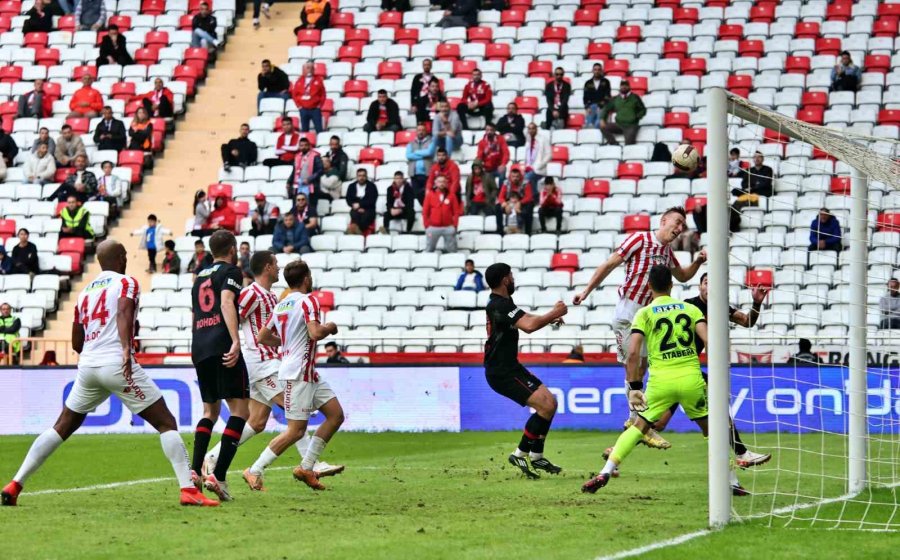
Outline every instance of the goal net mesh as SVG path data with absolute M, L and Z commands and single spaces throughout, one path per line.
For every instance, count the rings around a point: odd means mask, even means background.
M 756 327 L 747 329 L 731 325 L 731 411 L 737 429 L 750 450 L 773 455 L 769 463 L 736 472 L 750 496 L 733 498 L 734 519 L 762 519 L 773 525 L 809 526 L 861 530 L 900 530 L 897 489 L 900 482 L 900 384 L 898 380 L 900 329 L 900 316 L 892 323 L 881 308 L 890 278 L 899 278 L 900 223 L 900 154 L 897 127 L 877 126 L 878 106 L 855 105 L 854 95 L 832 95 L 831 108 L 810 111 L 788 107 L 765 108 L 728 93 L 728 148 L 737 148 L 744 171 L 729 181 L 741 223 L 732 225 L 729 260 L 730 302 L 748 314 L 753 285 L 772 285 Z M 851 294 L 853 289 L 848 233 L 855 228 L 865 228 L 868 242 L 867 269 L 867 485 L 863 492 L 848 491 L 849 419 L 847 385 Z M 861 195 L 850 191 L 852 167 L 867 175 L 867 218 L 858 224 L 851 220 L 852 197 Z M 764 171 L 753 167 L 756 153 L 774 173 L 772 196 L 755 198 L 746 190 Z M 799 339 L 809 340 L 817 360 L 789 359 L 800 352 Z M 829 219 L 840 224 L 843 251 L 832 250 L 835 230 Z M 830 123 L 827 127 L 801 122 L 796 116 Z M 826 240 L 825 250 L 819 250 L 819 240 Z M 847 106 L 834 103 L 846 98 Z

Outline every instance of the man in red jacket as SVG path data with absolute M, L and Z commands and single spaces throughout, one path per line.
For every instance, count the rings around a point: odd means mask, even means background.
M 552 177 L 545 177 L 544 182 L 544 188 L 540 194 L 540 205 L 538 211 L 539 221 L 543 232 L 547 234 L 546 219 L 551 218 L 556 218 L 556 233 L 560 234 L 563 216 L 563 203 L 561 190 L 556 186 Z
M 293 122 L 291 118 L 284 118 L 282 121 L 282 132 L 277 138 L 275 149 L 275 157 L 264 159 L 263 164 L 270 167 L 293 165 L 296 156 L 299 151 L 300 137 L 293 127 Z
M 495 177 L 498 187 L 502 187 L 507 171 L 507 167 L 510 157 L 510 151 L 506 140 L 503 135 L 498 134 L 494 124 L 489 122 L 485 127 L 485 133 L 478 145 L 476 160 L 482 161 L 484 171 L 490 173 Z
M 492 122 L 493 111 L 492 96 L 492 91 L 490 85 L 483 81 L 481 71 L 476 68 L 472 74 L 472 79 L 464 88 L 462 95 L 462 99 L 458 106 L 458 113 L 463 129 L 469 129 L 467 118 L 469 116 L 483 116 L 488 123 Z
M 522 219 L 525 233 L 531 235 L 534 208 L 535 202 L 533 192 L 529 185 L 525 182 L 521 171 L 517 168 L 513 168 L 510 173 L 509 179 L 499 191 L 498 202 L 495 213 L 497 221 L 497 232 L 502 235 L 504 230 L 503 225 L 503 219 L 506 208 L 510 203 L 509 198 L 511 192 L 517 192 L 520 198 Z
M 437 178 L 442 177 L 446 178 L 447 184 L 448 192 L 459 200 L 460 194 L 460 170 L 457 164 L 450 159 L 446 150 L 442 147 L 437 149 L 436 154 L 436 161 L 431 167 L 426 184 L 426 197 L 435 188 Z
M 70 107 L 71 113 L 67 116 L 70 118 L 94 118 L 99 116 L 104 104 L 102 94 L 97 90 L 91 87 L 93 80 L 92 75 L 85 73 L 82 78 L 83 87 L 75 91 L 70 101 Z
M 456 228 L 461 211 L 458 199 L 449 192 L 446 178 L 442 176 L 435 181 L 435 189 L 426 195 L 423 210 L 423 221 L 426 233 L 426 252 L 435 252 L 440 237 L 444 237 L 444 253 L 456 253 Z
M 309 131 L 311 121 L 317 133 L 323 131 L 322 108 L 326 98 L 324 83 L 321 77 L 314 75 L 314 66 L 312 62 L 306 62 L 303 68 L 304 72 L 295 84 L 291 93 L 293 99 L 300 112 L 301 131 L 305 132 Z

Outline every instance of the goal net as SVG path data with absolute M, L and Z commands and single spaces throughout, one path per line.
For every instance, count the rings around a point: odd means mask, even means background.
M 718 89 L 710 94 L 708 109 L 709 214 L 710 288 L 710 508 L 713 525 L 729 520 L 759 519 L 768 524 L 863 530 L 900 530 L 898 491 L 900 476 L 900 316 L 885 312 L 900 305 L 900 297 L 889 294 L 889 280 L 900 278 L 900 147 L 897 126 L 878 126 L 879 105 L 865 105 L 866 95 L 842 92 L 802 98 L 807 104 L 796 109 L 788 97 L 751 94 L 751 101 Z M 722 496 L 722 454 L 731 450 L 721 429 L 712 430 L 714 422 L 722 422 L 725 395 L 734 424 L 749 450 L 773 456 L 768 463 L 736 472 L 749 497 Z M 728 303 L 749 313 L 753 286 L 771 286 L 755 327 L 724 326 Z M 719 366 L 731 371 L 728 385 L 713 380 Z M 809 341 L 812 355 L 801 355 L 800 340 Z M 738 149 L 738 162 L 729 162 L 731 149 Z M 771 170 L 771 195 L 765 192 Z M 812 105 L 828 99 L 831 107 Z

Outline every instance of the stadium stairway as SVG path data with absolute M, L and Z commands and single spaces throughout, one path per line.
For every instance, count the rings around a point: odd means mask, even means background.
M 139 249 L 140 238 L 130 233 L 146 224 L 146 216 L 153 212 L 176 237 L 183 234 L 186 221 L 192 216 L 190 201 L 195 190 L 204 189 L 216 176 L 221 164 L 219 145 L 236 136 L 240 125 L 253 110 L 257 94 L 256 79 L 261 59 L 270 58 L 275 65 L 285 64 L 289 48 L 296 43 L 292 30 L 298 23 L 296 4 L 274 5 L 271 20 L 264 20 L 260 29 L 254 30 L 251 23 L 251 12 L 249 8 L 229 38 L 225 49 L 221 51 L 203 86 L 199 90 L 183 121 L 178 122 L 176 135 L 168 140 L 164 157 L 157 159 L 152 173 L 146 176 L 142 188 L 134 192 L 131 203 L 108 236 L 125 244 L 129 257 L 128 272 L 137 279 L 144 294 L 150 291 L 150 274 L 146 273 L 147 253 Z M 44 339 L 70 340 L 74 300 L 86 283 L 100 272 L 100 266 L 93 257 L 85 266 L 84 275 L 74 280 L 71 292 L 60 301 L 58 313 L 43 332 Z M 61 355 L 62 343 L 56 347 L 58 363 L 74 363 L 75 355 L 69 350 L 69 356 Z M 162 262 L 161 250 L 156 263 Z

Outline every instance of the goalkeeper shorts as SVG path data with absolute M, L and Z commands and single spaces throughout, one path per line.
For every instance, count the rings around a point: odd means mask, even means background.
M 677 377 L 673 379 L 655 377 L 651 374 L 645 395 L 648 407 L 640 416 L 651 423 L 660 419 L 664 412 L 674 405 L 680 404 L 690 420 L 697 420 L 708 416 L 707 386 L 701 374 Z

